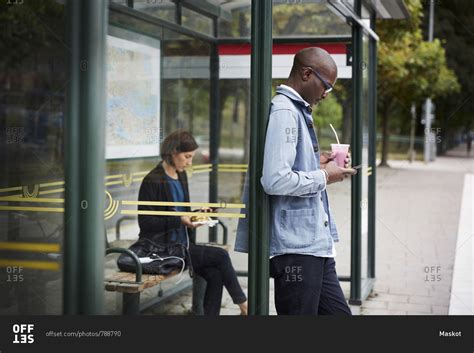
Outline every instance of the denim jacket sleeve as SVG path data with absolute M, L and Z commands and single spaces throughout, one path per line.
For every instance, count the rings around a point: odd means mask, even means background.
M 308 171 L 293 170 L 293 166 L 296 158 L 297 148 L 297 141 L 299 141 L 298 120 L 298 114 L 288 109 L 279 109 L 274 111 L 270 114 L 266 137 L 264 154 L 263 173 L 261 179 L 261 183 L 266 193 L 270 195 L 280 195 L 304 197 L 315 197 L 318 192 L 324 190 L 325 186 L 325 173 L 320 170 Z

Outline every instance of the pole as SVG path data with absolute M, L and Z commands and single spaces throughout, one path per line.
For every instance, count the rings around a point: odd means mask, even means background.
M 414 147 L 415 132 L 416 118 L 416 107 L 414 103 L 413 102 L 411 109 L 411 113 L 412 117 L 411 122 L 410 141 L 409 152 L 409 159 L 410 163 L 412 163 L 414 159 L 415 152 Z
M 214 203 L 218 202 L 218 171 L 219 157 L 220 135 L 220 110 L 219 103 L 220 99 L 219 88 L 219 60 L 218 47 L 217 43 L 211 43 L 210 68 L 210 120 L 210 131 L 209 135 L 210 145 L 210 158 L 211 168 L 209 184 L 209 202 Z M 217 227 L 209 227 L 209 242 L 217 242 Z M 218 23 L 217 19 L 213 19 L 213 27 L 214 35 L 217 39 L 218 33 Z
M 425 119 L 424 142 L 424 162 L 427 163 L 430 161 L 430 149 L 431 133 L 432 117 L 431 113 L 432 107 L 432 103 L 430 97 L 425 102 Z M 431 42 L 433 41 L 434 23 L 434 0 L 430 0 L 430 6 L 429 29 L 429 36 L 428 41 Z
M 250 123 L 251 127 L 250 140 L 249 183 L 249 315 L 268 315 L 269 309 L 269 206 L 268 197 L 265 193 L 260 182 L 262 172 L 264 149 L 264 144 L 271 100 L 272 56 L 272 0 L 252 0 L 251 41 L 252 45 L 251 60 L 251 106 Z
M 376 186 L 377 174 L 376 153 L 377 147 L 376 143 L 377 121 L 377 41 L 371 37 L 369 39 L 369 90 L 369 166 L 372 168 L 371 173 L 368 177 L 368 254 L 367 258 L 368 263 L 367 278 L 375 278 L 376 260 Z M 372 9 L 370 21 L 371 28 L 375 33 L 376 29 L 376 12 Z
M 70 71 L 71 79 L 68 92 L 68 108 L 65 120 L 66 148 L 65 218 L 63 295 L 64 299 L 63 310 L 65 314 L 103 314 L 103 276 L 105 251 L 104 246 L 104 219 L 105 129 L 106 97 L 105 86 L 106 76 L 105 59 L 106 55 L 107 1 L 103 0 L 68 1 L 68 17 L 71 46 Z
M 361 305 L 361 256 L 362 252 L 361 245 L 361 235 L 362 231 L 361 222 L 362 216 L 361 211 L 362 189 L 362 173 L 358 173 L 351 177 L 351 244 L 350 297 L 349 304 Z M 359 24 L 353 22 L 352 31 L 353 54 L 352 67 L 352 84 L 353 106 L 352 140 L 351 144 L 352 154 L 352 164 L 357 165 L 362 163 L 362 69 L 360 64 L 363 60 L 362 46 L 363 42 L 362 38 L 363 34 L 363 30 Z M 356 14 L 360 16 L 361 12 L 361 0 L 357 0 L 355 3 Z

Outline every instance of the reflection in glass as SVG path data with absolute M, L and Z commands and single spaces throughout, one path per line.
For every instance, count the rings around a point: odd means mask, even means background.
M 331 35 L 351 35 L 351 28 L 342 17 L 338 13 L 334 11 L 332 7 L 325 2 L 300 4 L 289 3 L 281 3 L 278 0 L 273 7 L 273 36 L 308 36 Z
M 0 133 L 0 163 L 2 167 L 0 173 L 0 198 L 11 197 L 9 201 L 4 199 L 0 201 L 0 314 L 60 314 L 62 298 L 62 261 L 61 257 L 63 237 L 64 157 L 64 129 L 65 93 L 69 79 L 67 73 L 67 56 L 70 50 L 66 42 L 64 6 L 56 1 L 45 0 L 26 2 L 20 5 L 3 6 L 0 15 L 0 21 L 5 29 L 0 32 Z M 32 202 L 47 198 L 50 202 Z
M 138 11 L 165 20 L 169 22 L 175 22 L 176 10 L 176 6 L 174 2 L 170 0 L 134 0 L 133 4 L 133 8 Z
M 182 25 L 193 30 L 209 35 L 213 35 L 213 28 L 212 19 L 193 11 L 183 7 L 182 10 Z

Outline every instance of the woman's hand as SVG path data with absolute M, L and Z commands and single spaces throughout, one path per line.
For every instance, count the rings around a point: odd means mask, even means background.
M 198 212 L 202 212 L 209 213 L 215 212 L 215 209 L 214 209 L 207 207 L 203 207 L 201 208 L 200 208 Z
M 192 229 L 196 228 L 202 225 L 203 224 L 194 224 L 191 222 L 191 218 L 188 216 L 181 216 L 181 223 L 185 226 Z

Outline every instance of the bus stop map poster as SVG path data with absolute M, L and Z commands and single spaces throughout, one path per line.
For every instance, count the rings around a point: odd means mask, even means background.
M 107 109 L 106 132 L 106 159 L 133 158 L 153 156 L 159 155 L 160 129 L 160 44 L 158 40 L 111 26 L 107 40 Z

